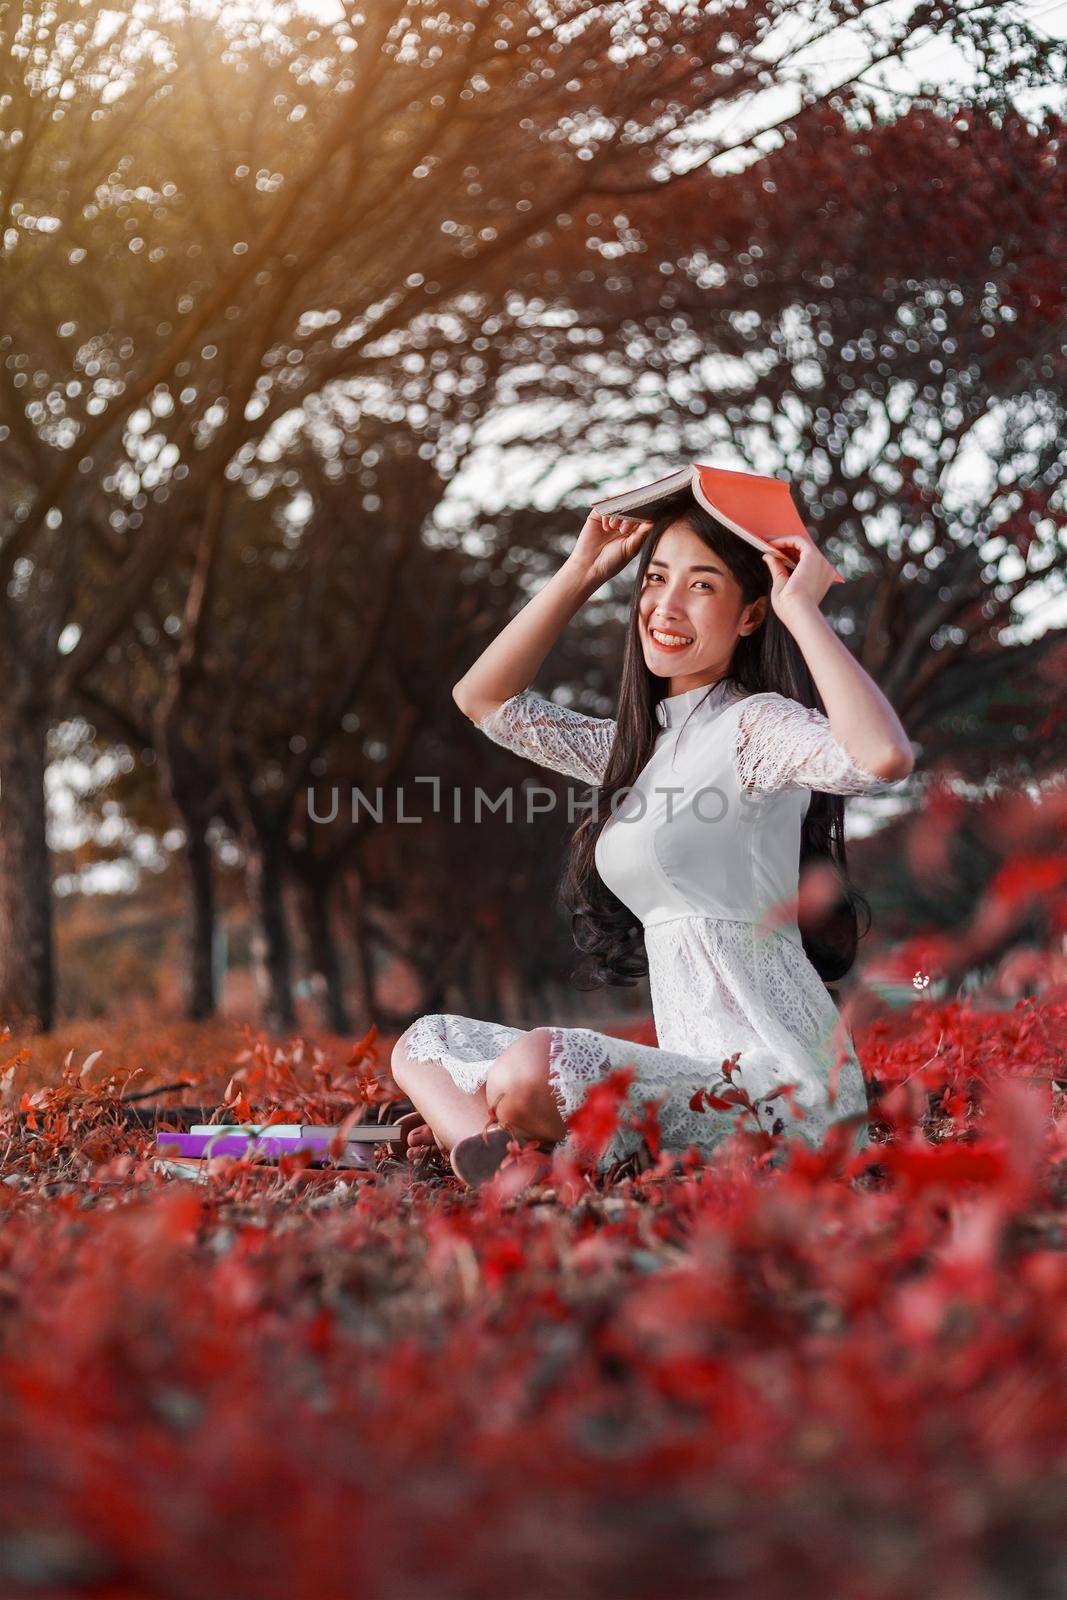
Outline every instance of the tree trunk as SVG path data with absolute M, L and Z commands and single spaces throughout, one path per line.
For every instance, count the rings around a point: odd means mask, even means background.
M 332 899 L 330 873 L 304 869 L 301 876 L 301 904 L 311 970 L 321 976 L 325 985 L 323 999 L 323 1022 L 334 1033 L 347 1034 L 350 1030 L 350 1023 L 345 1004 L 341 969 L 331 915 Z
M 27 708 L 15 693 L 0 708 L 0 1023 L 17 1023 L 50 1032 L 55 1020 L 54 963 L 51 860 L 46 833 L 45 777 L 48 718 L 43 712 Z
M 373 1022 L 378 1021 L 373 963 L 370 948 L 370 932 L 364 910 L 363 883 L 361 874 L 353 867 L 345 876 L 343 880 L 346 901 L 347 919 L 354 955 L 355 1014 L 361 1018 L 364 1032 Z
M 448 987 L 455 979 L 457 973 L 462 971 L 469 958 L 475 935 L 473 927 L 468 923 L 462 928 L 441 960 L 431 969 L 424 969 L 421 974 L 424 987 L 422 1009 L 427 1012 L 445 1012 L 449 1010 Z
M 182 819 L 186 842 L 185 857 L 191 893 L 191 912 L 188 935 L 188 965 L 185 1015 L 191 1020 L 204 1020 L 215 1016 L 218 1002 L 214 965 L 214 944 L 216 913 L 213 860 L 203 821 L 183 810 Z
M 295 1030 L 297 1025 L 292 986 L 292 955 L 284 898 L 284 854 L 279 842 L 270 835 L 260 835 L 249 853 L 248 876 L 250 899 L 256 923 L 252 946 L 261 999 L 263 1023 L 268 1030 L 275 1033 Z

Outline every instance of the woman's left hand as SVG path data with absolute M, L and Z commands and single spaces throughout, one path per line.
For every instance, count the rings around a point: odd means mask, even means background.
M 765 553 L 763 558 L 772 576 L 771 605 L 775 613 L 782 620 L 799 606 L 817 607 L 832 584 L 843 580 L 831 563 L 824 557 L 810 538 L 792 534 L 769 537 L 768 542 L 782 549 L 797 564 L 791 572 L 785 561 Z

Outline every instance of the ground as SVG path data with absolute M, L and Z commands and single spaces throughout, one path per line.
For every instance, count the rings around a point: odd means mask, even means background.
M 856 1043 L 878 1104 L 872 1146 L 860 1157 L 777 1148 L 740 1129 L 710 1162 L 671 1155 L 614 1184 L 569 1162 L 521 1190 L 514 1174 L 475 1194 L 382 1157 L 373 1172 L 342 1177 L 223 1164 L 204 1185 L 165 1179 L 152 1172 L 149 1136 L 130 1132 L 115 1115 L 118 1091 L 194 1077 L 186 1100 L 222 1098 L 253 1115 L 281 1105 L 320 1121 L 335 1096 L 364 1096 L 369 1117 L 389 1101 L 388 1040 L 270 1042 L 252 1032 L 166 1029 L 151 1038 L 97 1024 L 46 1044 L 8 1040 L 0 1195 L 0 1591 L 6 1596 L 472 1596 L 729 1595 L 1016 1596 L 1052 1591 L 1067 1545 L 1067 1266 L 1061 1084 L 1067 1080 L 1067 1007 L 1024 1002 L 1005 1012 L 919 1001 L 908 1015 L 874 1024 Z

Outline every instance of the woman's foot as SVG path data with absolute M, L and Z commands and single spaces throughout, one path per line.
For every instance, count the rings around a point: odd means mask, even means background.
M 548 1157 L 553 1145 L 537 1141 L 523 1139 L 498 1123 L 492 1122 L 479 1134 L 463 1138 L 452 1149 L 450 1159 L 453 1171 L 468 1188 L 478 1188 L 496 1175 L 508 1155 L 508 1145 L 514 1140 L 518 1145 L 534 1146 L 547 1171 Z M 522 1164 L 531 1165 L 526 1159 Z
M 411 1161 L 418 1160 L 435 1150 L 440 1150 L 440 1146 L 432 1130 L 421 1113 L 414 1111 L 401 1117 L 395 1125 L 401 1132 L 398 1155 Z
M 417 1163 L 423 1164 L 432 1158 L 443 1158 L 444 1151 L 429 1125 L 423 1123 L 414 1129 L 409 1138 L 406 1153 L 408 1160 Z

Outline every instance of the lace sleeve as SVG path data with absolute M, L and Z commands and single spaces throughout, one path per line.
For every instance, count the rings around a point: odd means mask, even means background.
M 616 731 L 615 720 L 596 718 L 556 704 L 527 688 L 508 699 L 485 716 L 477 726 L 493 741 L 543 766 L 593 785 L 601 783 Z
M 827 716 L 779 694 L 752 695 L 743 703 L 738 717 L 735 759 L 739 781 L 746 794 L 773 793 L 788 787 L 801 787 L 832 794 L 849 795 L 894 790 L 905 779 L 888 780 L 864 769 L 834 736 Z

